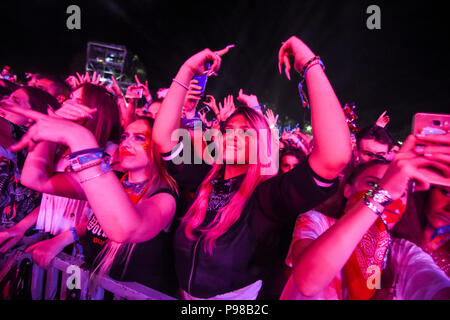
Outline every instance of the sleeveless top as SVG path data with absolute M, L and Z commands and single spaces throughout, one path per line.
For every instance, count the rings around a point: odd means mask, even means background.
M 174 268 L 173 255 L 173 234 L 172 221 L 167 228 L 150 240 L 136 244 L 130 256 L 126 270 L 125 268 L 124 254 L 127 246 L 122 246 L 114 261 L 110 271 L 109 276 L 115 280 L 127 282 L 137 282 L 144 285 L 169 295 L 174 296 L 178 287 Z M 81 240 L 85 256 L 85 260 L 90 267 L 94 268 L 99 261 L 96 261 L 97 256 L 106 244 L 108 240 L 107 236 L 103 231 L 94 214 L 92 214 L 87 227 L 86 234 Z M 177 196 L 171 190 L 162 188 L 151 194 L 148 198 L 160 193 L 166 193 L 171 194 L 177 201 Z M 135 184 L 136 188 L 140 188 L 139 184 Z

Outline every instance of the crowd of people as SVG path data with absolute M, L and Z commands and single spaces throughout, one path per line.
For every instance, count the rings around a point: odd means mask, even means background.
M 354 131 L 324 71 L 324 62 L 301 40 L 294 36 L 283 42 L 278 54 L 279 70 L 290 80 L 291 62 L 308 94 L 301 90 L 302 104 L 311 108 L 312 134 L 304 132 L 298 127 L 294 130 L 279 130 L 276 114 L 262 107 L 255 94 L 226 95 L 222 103 L 204 92 L 201 79 L 217 75 L 232 45 L 217 51 L 206 49 L 188 58 L 179 69 L 168 88 L 161 88 L 152 96 L 148 82 L 135 77 L 136 83 L 127 89 L 142 89 L 142 97 L 125 95 L 115 78 L 107 85 L 97 73 L 71 75 L 64 80 L 44 74 L 27 74 L 27 83 L 20 83 L 6 67 L 0 77 L 0 207 L 1 213 L 0 254 L 11 251 L 28 235 L 38 230 L 46 233 L 48 238 L 27 247 L 35 263 L 46 269 L 61 251 L 80 257 L 96 277 L 107 276 L 122 282 L 137 282 L 178 299 L 277 300 L 344 299 L 450 299 L 449 237 L 450 233 L 450 132 L 440 135 L 411 135 L 401 144 L 392 137 L 387 128 L 389 117 L 384 112 L 373 126 Z

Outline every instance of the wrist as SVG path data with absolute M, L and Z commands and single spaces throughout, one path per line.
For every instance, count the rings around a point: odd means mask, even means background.
M 73 132 L 70 136 L 67 142 L 67 144 L 69 147 L 72 153 L 75 152 L 85 149 L 94 148 L 98 148 L 99 146 L 93 134 L 88 130 L 84 128 L 83 129 L 85 130 L 76 131 L 78 132 Z
M 20 224 L 20 221 L 19 223 L 11 227 L 8 231 L 15 234 L 17 236 L 21 236 L 23 237 L 25 233 L 28 229 L 26 226 Z
M 185 62 L 181 67 L 176 77 L 174 77 L 178 80 L 185 80 L 185 78 L 189 78 L 189 82 L 196 74 L 195 70 L 188 64 Z
M 390 179 L 388 180 L 382 179 L 378 184 L 380 187 L 388 192 L 393 200 L 399 199 L 406 191 L 406 185 L 402 184 L 397 181 L 391 181 L 394 179 Z

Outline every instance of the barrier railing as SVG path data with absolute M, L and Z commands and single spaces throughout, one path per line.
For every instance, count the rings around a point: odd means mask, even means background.
M 95 281 L 89 279 L 91 275 L 90 271 L 84 268 L 82 260 L 62 252 L 53 259 L 51 266 L 45 269 L 40 267 L 33 261 L 31 283 L 31 296 L 33 300 L 65 300 L 69 299 L 90 300 L 102 300 L 106 291 L 111 292 L 113 300 L 176 300 L 175 298 L 145 286 L 138 283 L 123 282 L 117 281 L 106 276 L 104 277 L 95 276 Z M 38 234 L 31 237 L 24 238 L 23 243 L 7 254 L 3 256 L 0 274 L 0 285 L 6 275 L 18 269 L 24 259 L 32 259 L 31 253 L 24 253 L 25 249 L 31 244 L 43 239 L 43 234 Z M 0 288 L 3 292 L 4 288 Z

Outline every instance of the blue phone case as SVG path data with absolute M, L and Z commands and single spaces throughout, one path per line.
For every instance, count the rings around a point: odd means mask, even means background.
M 204 96 L 205 90 L 206 85 L 208 77 L 207 75 L 202 75 L 200 76 L 194 76 L 194 79 L 198 81 L 198 85 L 202 88 L 201 91 L 201 96 Z M 211 64 L 209 63 L 206 64 L 206 69 L 208 70 L 210 68 Z

